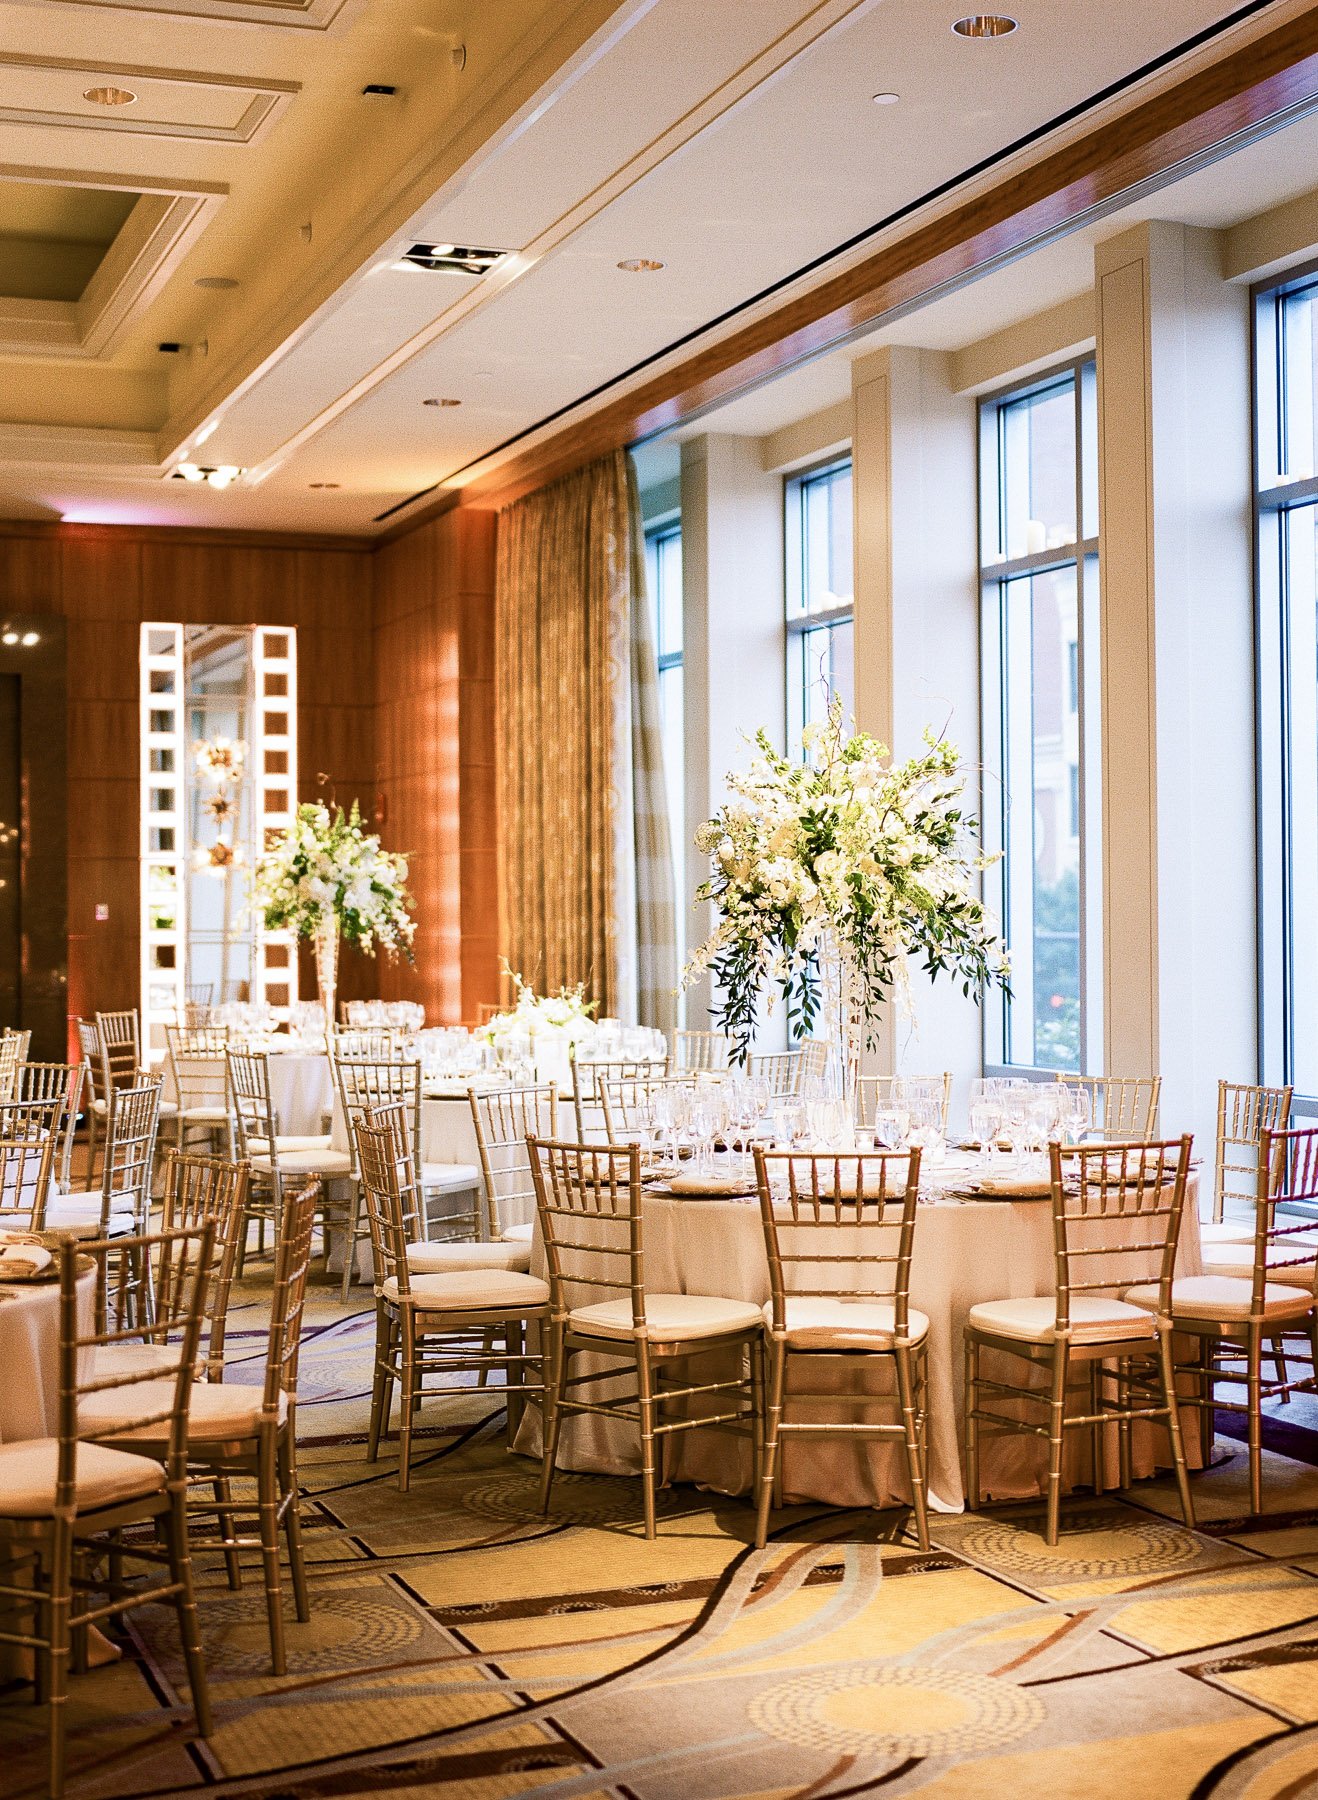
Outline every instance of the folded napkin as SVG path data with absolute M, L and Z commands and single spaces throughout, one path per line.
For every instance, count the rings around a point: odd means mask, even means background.
M 1049 1176 L 1013 1175 L 984 1175 L 978 1182 L 978 1192 L 985 1194 L 1024 1198 L 1041 1198 L 1051 1194 L 1051 1181 Z
M 740 1196 L 755 1191 L 755 1176 L 710 1175 L 702 1176 L 692 1173 L 674 1175 L 667 1183 L 669 1192 L 676 1195 L 687 1194 L 706 1196 Z
M 38 1244 L 29 1242 L 25 1243 L 7 1242 L 0 1246 L 0 1280 L 31 1278 L 50 1266 L 52 1259 L 50 1252 Z

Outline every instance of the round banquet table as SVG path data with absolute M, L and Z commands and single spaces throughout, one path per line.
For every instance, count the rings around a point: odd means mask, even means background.
M 325 1132 L 333 1101 L 333 1078 L 328 1055 L 323 1051 L 270 1049 L 269 1055 L 271 1094 L 279 1135 L 320 1136 Z M 171 1066 L 167 1059 L 163 1066 L 164 1080 L 161 1100 L 177 1105 L 178 1098 Z M 225 1072 L 222 1059 L 207 1059 L 204 1064 L 198 1058 L 198 1065 L 222 1080 Z
M 962 1465 L 963 1331 L 970 1308 L 985 1301 L 1052 1294 L 1055 1290 L 1051 1208 L 1046 1200 L 945 1200 L 918 1207 L 911 1273 L 911 1306 L 928 1317 L 928 1480 L 931 1507 L 955 1513 L 966 1505 Z M 765 1304 L 771 1295 L 758 1200 L 677 1199 L 652 1192 L 642 1201 L 646 1281 L 650 1291 L 701 1294 Z M 900 1444 L 835 1438 L 788 1440 L 783 1449 L 784 1498 L 847 1507 L 876 1507 L 910 1501 L 904 1452 Z M 680 1433 L 671 1438 L 668 1477 L 731 1495 L 749 1492 L 751 1472 L 749 1441 L 713 1428 Z M 581 1471 L 634 1475 L 640 1470 L 636 1427 L 596 1415 L 569 1415 L 563 1422 L 558 1466 Z M 1044 1493 L 1047 1447 L 1042 1438 L 981 1433 L 982 1499 L 1028 1499 Z M 806 1368 L 803 1359 L 789 1359 L 789 1381 L 819 1394 L 840 1383 L 850 1392 L 892 1393 L 892 1359 L 856 1357 Z M 1190 1178 L 1176 1263 L 1179 1277 L 1202 1273 L 1196 1178 Z M 1133 1472 L 1142 1477 L 1169 1460 L 1165 1429 L 1136 1422 L 1132 1434 Z M 1068 1432 L 1064 1476 L 1068 1485 L 1090 1483 L 1090 1433 Z M 515 1443 L 518 1452 L 540 1455 L 539 1409 L 528 1408 Z M 1187 1456 L 1199 1467 L 1199 1414 L 1182 1408 Z M 1106 1441 L 1106 1486 L 1117 1486 L 1118 1454 L 1115 1425 Z M 1022 1381 L 1026 1365 L 1012 1358 L 998 1369 L 986 1354 L 983 1372 Z M 691 1359 L 687 1369 L 704 1380 L 714 1373 L 726 1352 Z M 573 1374 L 624 1366 L 583 1355 L 573 1359 Z M 543 1249 L 537 1229 L 531 1271 L 544 1275 Z M 1151 1249 L 1144 1278 L 1157 1278 L 1157 1254 Z M 878 1423 L 894 1419 L 890 1405 L 871 1414 Z M 838 1420 L 862 1417 L 851 1407 L 835 1412 Z M 860 1225 L 855 1247 L 871 1228 Z M 1124 1234 L 1132 1222 L 1115 1222 Z

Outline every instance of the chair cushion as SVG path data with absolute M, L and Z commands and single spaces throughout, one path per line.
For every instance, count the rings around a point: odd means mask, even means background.
M 1241 1320 L 1251 1316 L 1252 1280 L 1232 1276 L 1208 1274 L 1173 1280 L 1171 1297 L 1172 1315 L 1193 1319 Z M 1303 1289 L 1278 1283 L 1267 1283 L 1264 1288 L 1263 1303 L 1265 1318 L 1303 1317 L 1314 1304 L 1312 1293 Z M 1129 1303 L 1154 1311 L 1160 1302 L 1158 1285 L 1151 1283 L 1128 1289 L 1124 1297 Z
M 44 1215 L 45 1229 L 68 1231 L 84 1235 L 99 1236 L 101 1231 L 101 1205 L 99 1195 L 56 1195 L 47 1202 Z M 132 1235 L 135 1230 L 135 1218 L 131 1211 L 112 1209 L 106 1229 L 106 1237 Z
M 189 1401 L 188 1439 L 189 1445 L 230 1441 L 254 1436 L 262 1409 L 262 1387 L 237 1383 L 193 1383 Z M 116 1437 L 126 1417 L 130 1422 L 150 1413 L 168 1411 L 173 1405 L 174 1381 L 168 1379 L 138 1383 L 128 1388 L 114 1388 L 85 1395 L 79 1406 L 79 1432 L 89 1436 Z M 168 1419 L 123 1433 L 129 1441 L 165 1445 L 169 1431 Z M 287 1417 L 286 1397 L 280 1394 L 279 1422 Z
M 226 1107 L 218 1106 L 197 1105 L 184 1108 L 182 1115 L 185 1122 L 194 1123 L 212 1123 L 221 1124 L 227 1122 L 228 1114 Z
M 330 1133 L 310 1135 L 277 1135 L 275 1140 L 276 1150 L 282 1156 L 285 1151 L 295 1152 L 329 1148 L 331 1141 Z M 268 1155 L 267 1140 L 262 1136 L 252 1135 L 248 1141 L 248 1147 L 253 1154 Z
M 407 1245 L 407 1259 L 411 1274 L 440 1273 L 463 1269 L 495 1269 L 525 1272 L 529 1270 L 530 1246 L 500 1242 L 452 1242 L 418 1242 Z
M 1056 1298 L 1052 1295 L 984 1302 L 969 1309 L 968 1324 L 972 1329 L 996 1337 L 1040 1343 L 1056 1341 Z M 1138 1305 L 1091 1295 L 1072 1296 L 1070 1312 L 1070 1340 L 1078 1344 L 1153 1337 L 1157 1334 L 1152 1317 Z
M 425 1190 L 442 1192 L 467 1190 L 481 1186 L 481 1173 L 477 1166 L 459 1163 L 424 1162 L 421 1169 L 422 1186 Z
M 890 1350 L 895 1342 L 895 1310 L 890 1303 L 841 1295 L 837 1297 L 786 1296 L 786 1340 L 790 1348 L 805 1350 Z M 929 1319 L 914 1309 L 908 1311 L 908 1342 L 919 1342 L 928 1333 Z M 765 1325 L 772 1328 L 773 1308 L 770 1302 L 764 1308 Z
M 1270 1247 L 1267 1252 L 1269 1279 L 1280 1284 L 1303 1287 L 1310 1290 L 1314 1288 L 1318 1245 L 1299 1236 Z M 1206 1249 L 1203 1257 L 1204 1273 L 1209 1275 L 1234 1277 L 1252 1280 L 1254 1261 L 1254 1245 L 1252 1241 L 1238 1244 L 1219 1243 Z
M 533 1242 L 534 1226 L 531 1222 L 527 1224 L 511 1226 L 501 1232 L 501 1240 L 505 1242 L 525 1244 L 529 1245 Z
M 164 1485 L 164 1466 L 154 1459 L 111 1448 L 80 1442 L 76 1462 L 76 1504 L 81 1513 L 157 1493 Z M 54 1507 L 57 1478 L 59 1445 L 54 1437 L 0 1444 L 0 1517 L 34 1518 L 49 1515 Z
M 724 1298 L 680 1294 L 648 1293 L 644 1311 L 651 1341 L 675 1341 L 757 1330 L 763 1325 L 763 1315 L 759 1306 Z M 573 1331 L 615 1339 L 630 1339 L 633 1335 L 632 1300 L 620 1299 L 573 1309 L 567 1317 Z
M 176 1117 L 179 1111 L 178 1103 L 162 1099 L 159 1103 L 158 1110 L 158 1117 Z
M 322 1148 L 285 1152 L 281 1147 L 277 1152 L 279 1171 L 284 1174 L 318 1174 L 330 1176 L 347 1176 L 352 1173 L 353 1163 L 349 1153 Z M 253 1170 L 270 1173 L 272 1165 L 268 1156 L 252 1156 L 251 1163 Z
M 1252 1242 L 1254 1234 L 1253 1221 L 1248 1219 L 1224 1219 L 1220 1221 L 1201 1221 L 1199 1228 L 1200 1241 L 1205 1247 L 1233 1243 Z
M 535 1310 L 547 1304 L 550 1292 L 547 1283 L 526 1273 L 494 1269 L 468 1269 L 419 1274 L 411 1277 L 409 1300 L 400 1301 L 396 1277 L 387 1279 L 381 1290 L 383 1297 L 398 1304 L 408 1304 L 422 1311 L 443 1312 L 467 1310 L 505 1311 L 512 1314 Z
M 96 1346 L 94 1353 L 95 1378 L 99 1380 L 125 1374 L 136 1373 L 148 1368 L 169 1369 L 177 1366 L 178 1353 L 167 1345 L 141 1342 L 123 1342 Z

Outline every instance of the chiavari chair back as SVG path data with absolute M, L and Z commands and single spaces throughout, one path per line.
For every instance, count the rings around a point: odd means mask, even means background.
M 341 1050 L 338 1040 L 347 1034 L 338 1033 L 332 1056 L 333 1069 L 345 1118 L 350 1122 L 364 1111 L 380 1106 L 402 1104 L 408 1111 L 408 1133 L 411 1152 L 418 1164 L 417 1175 L 419 1181 L 419 1148 L 421 1135 L 422 1073 L 420 1061 L 414 1057 L 406 1059 L 392 1056 L 381 1058 Z
M 652 1118 L 655 1104 L 662 1105 L 662 1097 L 680 1093 L 693 1095 L 719 1071 L 690 1071 L 656 1077 L 647 1075 L 609 1078 L 600 1082 L 600 1097 L 606 1140 L 613 1145 L 630 1141 L 630 1135 L 642 1129 Z
M 668 1057 L 596 1061 L 578 1060 L 573 1057 L 573 1098 L 578 1137 L 585 1143 L 593 1133 L 603 1132 L 604 1124 L 601 1083 L 621 1079 L 658 1078 L 669 1074 Z
M 35 1513 L 29 1501 L 10 1517 L 0 1476 L 0 1517 L 4 1517 L 10 1569 L 25 1561 L 31 1569 L 6 1578 L 0 1597 L 26 1605 L 33 1627 L 21 1633 L 0 1613 L 0 1641 L 25 1644 L 41 1659 L 49 1713 L 48 1794 L 59 1800 L 65 1789 L 64 1725 L 72 1641 L 90 1625 L 144 1604 L 169 1603 L 176 1610 L 199 1734 L 209 1737 L 212 1727 L 193 1588 L 186 1522 L 188 1416 L 213 1228 L 177 1234 L 174 1256 L 195 1265 L 195 1278 L 177 1285 L 178 1305 L 166 1319 L 161 1358 L 129 1367 L 102 1358 L 133 1334 L 121 1328 L 83 1330 L 81 1285 L 84 1261 L 128 1248 L 146 1266 L 161 1246 L 160 1234 L 117 1243 L 63 1241 L 58 1250 L 60 1289 L 59 1397 L 57 1437 L 41 1442 L 38 1457 L 53 1448 L 48 1504 Z M 164 1582 L 125 1582 L 120 1571 L 123 1558 L 167 1573 Z M 111 1551 L 109 1579 L 97 1580 L 98 1549 Z M 124 1446 L 144 1437 L 154 1444 L 149 1456 Z M 31 1483 L 34 1472 L 10 1465 L 19 1482 Z M 31 1604 L 34 1586 L 43 1602 L 34 1613 Z M 133 1529 L 155 1521 L 155 1534 Z M 98 1586 L 108 1589 L 105 1601 L 94 1594 Z
M 136 1008 L 116 1011 L 98 1011 L 95 1016 L 99 1037 L 105 1089 L 107 1093 L 114 1087 L 131 1085 L 136 1073 L 142 1065 L 138 1014 Z
M 486 1229 L 490 1239 L 529 1243 L 534 1232 L 535 1190 L 528 1140 L 533 1137 L 556 1139 L 558 1122 L 558 1092 L 554 1083 L 482 1091 L 468 1090 L 481 1168 L 486 1210 Z
M 172 1151 L 166 1156 L 162 1217 L 163 1232 L 193 1233 L 208 1221 L 214 1226 L 213 1259 L 202 1310 L 205 1353 L 197 1374 L 213 1382 L 223 1378 L 227 1314 L 236 1262 L 239 1231 L 244 1217 L 249 1171 L 246 1164 Z M 172 1256 L 171 1245 L 186 1240 L 165 1238 L 157 1268 L 157 1319 L 170 1316 L 179 1307 L 173 1291 L 178 1283 L 192 1278 L 195 1265 L 189 1259 Z M 144 1334 L 149 1341 L 159 1341 L 160 1327 L 157 1323 Z
M 26 1062 L 19 1066 L 15 1095 L 18 1101 L 59 1102 L 56 1128 L 57 1144 L 54 1178 L 61 1187 L 69 1187 L 73 1142 L 83 1096 L 85 1069 L 84 1063 Z
M 952 1071 L 944 1071 L 941 1075 L 924 1077 L 892 1076 L 861 1076 L 856 1083 L 857 1125 L 867 1129 L 873 1128 L 877 1112 L 892 1106 L 903 1094 L 903 1082 L 915 1080 L 931 1088 L 941 1087 L 941 1118 L 942 1130 L 945 1136 L 948 1128 L 953 1079 Z
M 1087 1090 L 1091 1101 L 1093 1126 L 1109 1143 L 1145 1142 L 1153 1140 L 1157 1134 L 1161 1077 L 1092 1076 L 1063 1072 L 1057 1075 L 1058 1082 Z
M 14 1094 L 17 1082 L 17 1073 L 20 1060 L 21 1035 L 14 1032 L 5 1032 L 0 1038 L 0 1100 L 8 1099 Z
M 177 1107 L 178 1149 L 184 1149 L 188 1131 L 198 1131 L 209 1137 L 229 1132 L 228 1084 L 225 1057 L 230 1037 L 227 1027 L 170 1025 L 165 1028 L 168 1061 L 174 1085 Z
M 1260 1150 L 1264 1133 L 1285 1133 L 1289 1124 L 1293 1088 L 1243 1085 L 1220 1081 L 1218 1092 L 1215 1180 L 1212 1217 L 1215 1223 L 1223 1223 L 1228 1203 L 1253 1205 L 1257 1195 Z M 1252 1218 L 1241 1225 L 1242 1240 L 1252 1234 Z
M 750 1054 L 748 1066 L 751 1079 L 766 1083 L 771 1095 L 778 1099 L 800 1093 L 802 1081 L 802 1053 L 799 1048 L 786 1051 Z
M 673 1067 L 677 1072 L 692 1071 L 728 1071 L 731 1066 L 730 1042 L 726 1035 L 720 1031 L 685 1029 L 679 1029 L 674 1032 L 674 1046 Z
M 1086 1145 L 1065 1149 L 1055 1143 L 1049 1147 L 1058 1330 L 1070 1330 L 1073 1303 L 1085 1295 L 1118 1296 L 1126 1288 L 1146 1282 L 1151 1248 L 1157 1254 L 1160 1301 L 1170 1295 L 1188 1178 L 1191 1139 L 1187 1136 L 1175 1140 Z
M 52 1132 L 29 1132 L 20 1125 L 16 1135 L 0 1134 L 0 1229 L 21 1231 L 40 1230 L 44 1224 L 55 1153 L 55 1141 Z
M 416 1060 L 418 1055 L 414 1033 L 399 1027 L 377 1025 L 373 1026 L 339 1026 L 334 1029 L 331 1053 L 335 1058 L 381 1061 Z

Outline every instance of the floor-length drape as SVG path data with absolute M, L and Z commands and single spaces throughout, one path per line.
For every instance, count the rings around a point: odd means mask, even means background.
M 659 1023 L 653 984 L 666 981 L 669 1007 L 674 986 L 671 875 L 665 901 L 653 863 L 668 854 L 661 767 L 655 800 L 657 711 L 653 668 L 633 704 L 638 659 L 648 667 L 655 661 L 646 614 L 639 514 L 625 454 L 620 451 L 515 503 L 500 514 L 496 586 L 497 701 L 499 758 L 501 934 L 509 964 L 542 992 L 582 980 L 605 1014 Z M 652 950 L 653 935 L 667 931 L 667 959 Z M 636 767 L 643 771 L 637 804 Z
M 657 655 L 646 580 L 645 549 L 639 496 L 634 467 L 627 458 L 631 559 L 631 742 L 635 876 L 637 1022 L 671 1032 L 677 1025 L 676 901 L 664 765 Z

